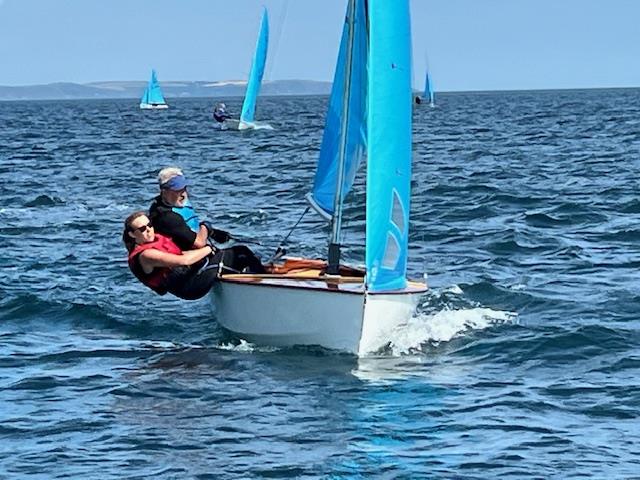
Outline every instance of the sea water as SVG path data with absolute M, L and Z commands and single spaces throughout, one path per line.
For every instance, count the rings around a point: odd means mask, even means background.
M 435 108 L 420 104 L 414 112 L 414 159 L 409 275 L 417 279 L 426 274 L 431 288 L 413 319 L 392 335 L 387 346 L 375 355 L 359 358 L 316 349 L 266 349 L 226 335 L 218 326 L 208 299 L 192 302 L 157 296 L 137 282 L 129 271 L 121 239 L 123 220 L 132 211 L 146 208 L 157 193 L 156 173 L 164 166 L 180 165 L 192 182 L 191 199 L 201 217 L 238 236 L 261 244 L 251 246 L 264 258 L 270 257 L 306 207 L 324 124 L 326 97 L 285 97 L 261 99 L 256 117 L 273 125 L 275 131 L 218 131 L 211 120 L 212 99 L 170 99 L 168 111 L 139 111 L 136 100 L 0 102 L 0 478 L 8 478 L 526 478 L 640 478 L 640 408 L 640 199 L 640 90 L 593 90 L 440 94 Z M 361 175 L 349 197 L 344 219 L 345 260 L 363 262 L 364 184 Z M 289 254 L 319 257 L 326 255 L 327 225 L 310 212 L 288 238 Z M 240 110 L 240 100 L 223 99 L 236 115 Z

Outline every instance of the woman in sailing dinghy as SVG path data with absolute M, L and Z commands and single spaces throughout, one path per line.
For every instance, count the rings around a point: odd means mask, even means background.
M 246 259 L 239 256 L 231 249 L 217 249 L 210 244 L 198 249 L 183 251 L 168 237 L 155 233 L 153 226 L 145 212 L 139 210 L 127 217 L 123 234 L 123 241 L 129 253 L 128 264 L 134 275 L 145 285 L 160 295 L 169 293 L 186 300 L 195 300 L 203 297 L 211 288 L 217 279 L 221 270 L 221 266 L 230 265 L 239 268 L 246 264 Z
M 202 297 L 208 292 L 218 276 L 218 265 L 223 254 L 210 245 L 184 252 L 168 237 L 155 233 L 154 228 L 144 211 L 138 211 L 127 217 L 123 234 L 123 241 L 129 253 L 128 258 L 129 267 L 135 276 L 145 285 L 160 295 L 164 295 L 168 292 L 180 298 L 188 300 L 194 300 Z

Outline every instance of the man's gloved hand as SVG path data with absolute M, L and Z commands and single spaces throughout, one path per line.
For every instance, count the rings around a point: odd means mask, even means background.
M 203 221 L 200 225 L 204 225 L 207 230 L 208 234 L 208 238 L 213 240 L 214 242 L 221 243 L 225 243 L 231 240 L 231 236 L 228 232 L 214 228 L 210 221 Z
M 210 232 L 209 237 L 213 239 L 215 242 L 220 243 L 225 243 L 231 240 L 231 235 L 227 232 L 222 230 L 214 229 Z

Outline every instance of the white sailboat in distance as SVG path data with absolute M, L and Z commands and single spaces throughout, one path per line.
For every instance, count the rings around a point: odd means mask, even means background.
M 237 336 L 256 344 L 284 347 L 299 345 L 315 345 L 360 355 L 378 351 L 387 345 L 392 331 L 407 322 L 413 315 L 420 297 L 427 289 L 427 284 L 406 279 L 409 230 L 411 165 L 412 154 L 411 51 L 409 0 L 349 0 L 314 185 L 308 197 L 311 203 L 331 224 L 327 261 L 290 258 L 273 266 L 268 274 L 223 273 L 211 292 L 218 322 Z M 360 162 L 367 154 L 365 269 L 341 265 L 339 243 L 344 199 L 352 185 Z

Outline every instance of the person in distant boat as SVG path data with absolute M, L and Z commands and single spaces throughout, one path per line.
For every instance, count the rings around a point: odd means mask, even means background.
M 415 99 L 415 103 L 417 104 L 421 104 L 422 100 L 421 100 L 420 96 L 416 96 Z
M 228 232 L 214 228 L 210 222 L 201 222 L 189 200 L 187 190 L 189 184 L 181 169 L 174 167 L 162 168 L 158 175 L 160 193 L 151 204 L 149 211 L 149 215 L 156 232 L 168 237 L 183 251 L 202 248 L 209 243 L 224 244 L 233 239 Z M 253 273 L 264 273 L 265 270 L 260 261 L 250 249 L 242 244 L 223 249 L 225 253 L 224 262 L 227 271 L 247 271 Z
M 207 293 L 218 278 L 220 259 L 223 255 L 222 251 L 216 251 L 215 246 L 209 245 L 193 250 L 183 251 L 170 238 L 155 232 L 152 223 L 144 211 L 137 211 L 127 217 L 124 228 L 123 240 L 128 252 L 128 263 L 131 270 L 138 280 L 161 296 L 170 293 L 182 299 L 193 300 L 201 298 Z
M 213 116 L 216 121 L 217 122 L 222 124 L 228 119 L 232 118 L 230 114 L 228 113 L 226 109 L 226 105 L 223 103 L 218 103 L 215 107 L 213 112 Z

